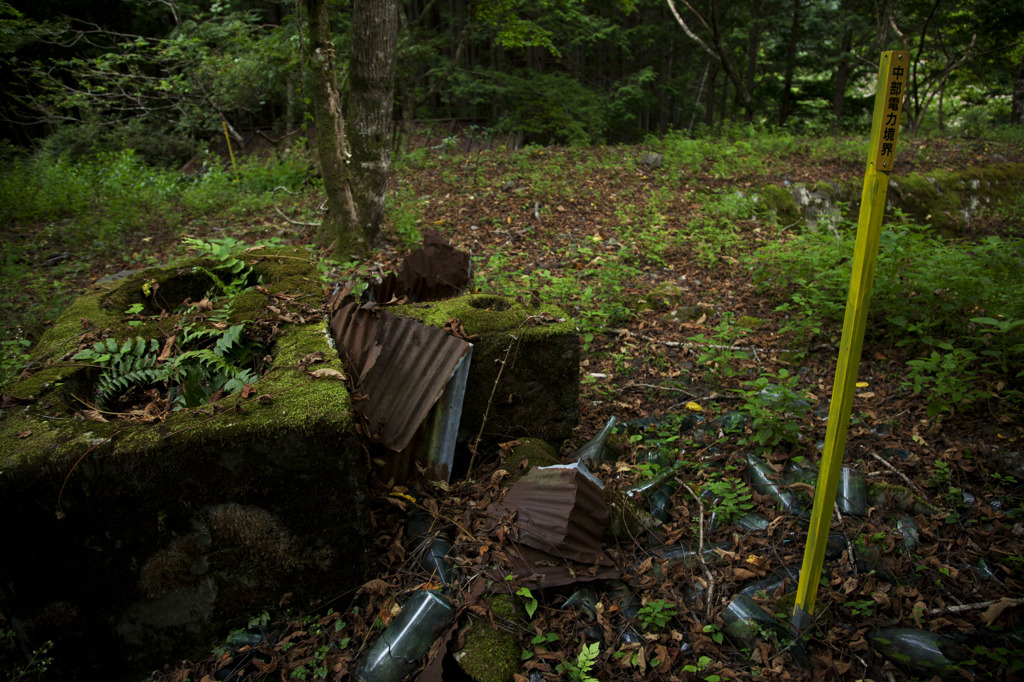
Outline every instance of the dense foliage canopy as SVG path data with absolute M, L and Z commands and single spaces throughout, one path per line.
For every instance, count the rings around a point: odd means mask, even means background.
M 735 3 L 718 0 L 504 0 L 484 3 L 461 0 L 406 0 L 402 3 L 395 99 L 396 121 L 448 120 L 468 129 L 518 142 L 565 143 L 635 142 L 646 135 L 719 126 L 728 121 L 783 125 L 802 132 L 835 131 L 865 124 L 880 50 L 906 48 L 914 60 L 907 111 L 909 129 L 975 126 L 1020 120 L 1024 95 L 1024 10 L 1014 3 L 922 0 L 743 0 Z M 4 136 L 21 144 L 51 134 L 70 122 L 90 125 L 91 135 L 74 134 L 60 143 L 69 147 L 127 143 L 154 161 L 179 160 L 188 151 L 182 140 L 200 140 L 227 129 L 289 129 L 307 122 L 311 110 L 309 76 L 300 59 L 304 31 L 297 4 L 272 0 L 154 0 L 12 3 L 0 0 L 0 81 L 7 96 L 0 108 Z M 329 3 L 339 66 L 347 63 L 352 6 L 347 1 Z

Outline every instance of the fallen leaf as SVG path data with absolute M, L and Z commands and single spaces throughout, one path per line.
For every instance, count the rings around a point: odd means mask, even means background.
M 17 434 L 17 438 L 21 439 L 22 438 L 26 438 L 32 435 L 32 431 L 30 430 L 26 430 Z
M 321 368 L 308 373 L 310 376 L 317 379 L 328 378 L 340 379 L 343 380 L 345 376 L 340 371 L 330 368 Z
M 685 404 L 686 409 L 693 411 L 698 412 L 704 411 L 703 410 L 702 406 L 693 401 L 690 401 Z
M 992 605 L 981 615 L 981 619 L 987 627 L 991 627 L 995 620 L 997 620 L 1007 608 L 1017 605 L 1018 601 L 1005 597 L 999 601 Z

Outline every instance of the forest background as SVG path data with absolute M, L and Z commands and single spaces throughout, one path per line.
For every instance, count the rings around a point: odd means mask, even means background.
M 437 226 L 458 245 L 473 245 L 479 286 L 511 295 L 539 292 L 575 316 L 584 345 L 582 441 L 610 414 L 636 419 L 696 395 L 707 415 L 726 411 L 736 398 L 767 431 L 747 434 L 798 450 L 794 419 L 757 403 L 767 382 L 795 391 L 810 385 L 825 402 L 834 345 L 842 316 L 853 217 L 847 211 L 831 231 L 812 232 L 757 200 L 772 185 L 856 178 L 862 169 L 880 50 L 907 49 L 912 61 L 897 170 L 958 170 L 991 162 L 1020 161 L 1024 126 L 1024 10 L 1013 3 L 884 0 L 691 2 L 650 0 L 414 1 L 401 3 L 394 109 L 396 166 L 381 249 L 360 263 L 317 259 L 325 283 L 377 271 L 417 244 L 423 227 Z M 182 255 L 185 234 L 236 251 L 259 239 L 306 244 L 319 218 L 323 183 L 310 150 L 314 121 L 301 3 L 146 0 L 13 3 L 0 0 L 0 226 L 3 230 L 0 326 L 0 384 L 20 372 L 28 348 L 86 285 L 118 270 L 166 263 Z M 901 555 L 893 572 L 921 574 L 938 585 L 931 608 L 1014 593 L 1024 562 L 1013 517 L 1000 517 L 992 545 L 1006 547 L 1004 583 L 973 593 L 968 570 L 982 551 L 968 542 L 983 514 L 961 492 L 1024 513 L 1020 483 L 1001 465 L 982 477 L 959 453 L 1019 450 L 1024 359 L 1020 227 L 1024 207 L 1018 187 L 961 234 L 942 234 L 897 212 L 887 231 L 866 361 L 873 364 L 870 404 L 857 410 L 865 439 L 875 416 L 892 426 L 886 443 L 912 451 L 908 474 L 953 510 L 927 528 L 948 565 L 922 567 Z M 687 298 L 701 298 L 694 320 L 667 322 L 655 289 L 666 279 L 685 280 Z M 328 3 L 340 89 L 347 90 L 352 7 Z M 918 604 L 880 604 L 865 582 L 836 607 L 845 617 L 862 610 L 898 619 Z M 878 533 L 860 535 L 890 551 L 895 531 L 880 521 Z M 754 347 L 795 349 L 797 360 L 760 357 Z M 647 149 L 663 154 L 664 168 L 634 162 Z M 686 360 L 679 349 L 693 341 L 706 345 Z M 961 579 L 941 583 L 962 560 Z

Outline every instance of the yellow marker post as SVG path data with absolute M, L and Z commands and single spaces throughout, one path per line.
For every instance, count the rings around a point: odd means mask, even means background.
M 909 62 L 909 53 L 905 51 L 888 51 L 881 54 L 869 150 L 857 231 L 850 286 L 828 419 L 826 436 L 792 620 L 793 625 L 801 630 L 807 629 L 814 611 L 815 601 L 842 463 L 866 324 L 866 319 L 871 293 L 889 177 L 892 168 Z

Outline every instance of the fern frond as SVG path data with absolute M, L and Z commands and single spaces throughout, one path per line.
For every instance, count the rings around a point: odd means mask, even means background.
M 240 344 L 240 338 L 244 328 L 244 324 L 238 324 L 232 326 L 221 335 L 217 340 L 214 348 L 214 352 L 221 357 L 225 356 Z

